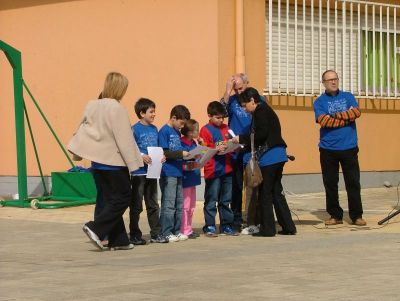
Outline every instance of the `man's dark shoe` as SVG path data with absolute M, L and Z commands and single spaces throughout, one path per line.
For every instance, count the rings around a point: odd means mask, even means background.
M 135 237 L 131 237 L 130 240 L 131 243 L 135 245 L 146 245 L 147 242 L 144 239 Z
M 277 232 L 279 233 L 277 234 L 284 235 L 296 235 L 297 231 L 296 230 L 290 231 L 282 230 Z
M 339 219 L 338 219 L 331 217 L 331 218 L 325 221 L 325 225 L 329 226 L 330 225 L 334 225 L 343 224 L 343 220 Z

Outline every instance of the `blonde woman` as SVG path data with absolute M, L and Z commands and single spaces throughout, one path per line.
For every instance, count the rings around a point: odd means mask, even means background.
M 102 98 L 89 102 L 84 111 L 82 120 L 77 131 L 68 145 L 68 149 L 74 156 L 74 160 L 84 158 L 91 161 L 95 183 L 101 192 L 104 203 L 104 207 L 94 220 L 85 224 L 83 230 L 95 246 L 101 250 L 105 249 L 101 242 L 107 235 L 108 239 L 108 248 L 115 250 L 125 250 L 132 249 L 133 245 L 129 242 L 122 216 L 129 205 L 131 197 L 131 192 L 129 172 L 138 169 L 143 163 L 138 147 L 132 135 L 128 112 L 120 103 L 128 87 L 128 79 L 120 73 L 112 72 L 107 75 L 102 93 Z

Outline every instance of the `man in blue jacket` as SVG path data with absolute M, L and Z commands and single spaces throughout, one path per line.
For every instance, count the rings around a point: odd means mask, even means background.
M 327 70 L 322 75 L 322 82 L 325 88 L 325 92 L 317 98 L 314 104 L 314 109 L 316 121 L 320 126 L 320 141 L 319 145 L 320 155 L 320 161 L 324 185 L 326 193 L 326 203 L 327 211 L 331 217 L 324 223 L 327 225 L 335 225 L 343 223 L 343 210 L 340 206 L 338 192 L 339 170 L 339 163 L 342 169 L 345 185 L 348 197 L 349 216 L 354 225 L 365 226 L 366 222 L 362 217 L 363 211 L 361 199 L 360 172 L 358 157 L 358 140 L 355 120 L 360 117 L 361 113 L 355 98 L 352 94 L 348 92 L 340 91 L 338 87 L 339 79 L 337 73 L 333 70 Z

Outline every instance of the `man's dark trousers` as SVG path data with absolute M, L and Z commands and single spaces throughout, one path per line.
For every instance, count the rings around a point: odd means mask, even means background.
M 351 220 L 354 221 L 358 218 L 362 217 L 363 211 L 361 199 L 360 172 L 358 157 L 358 147 L 349 150 L 337 151 L 329 150 L 320 148 L 320 160 L 324 185 L 326 193 L 326 205 L 327 211 L 334 219 L 343 220 L 343 210 L 340 206 L 338 192 L 339 170 L 339 163 L 342 169 L 348 200 L 349 215 Z
M 242 203 L 243 181 L 243 175 L 244 171 L 243 164 L 243 153 L 238 153 L 240 154 L 236 154 L 236 158 L 232 160 L 233 169 L 232 178 L 232 195 L 231 208 L 234 215 L 233 227 L 239 230 L 243 222 L 242 213 Z

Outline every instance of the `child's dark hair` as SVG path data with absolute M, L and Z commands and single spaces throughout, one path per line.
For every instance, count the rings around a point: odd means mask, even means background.
M 172 118 L 174 115 L 177 120 L 189 120 L 191 116 L 191 115 L 187 107 L 183 105 L 178 105 L 174 107 L 173 107 L 170 114 L 170 118 Z
M 220 115 L 225 117 L 226 115 L 226 110 L 224 105 L 218 101 L 213 101 L 209 103 L 207 107 L 207 114 L 211 116 Z
M 145 98 L 139 98 L 135 104 L 134 109 L 136 114 L 139 119 L 143 118 L 142 117 L 140 113 L 144 113 L 145 114 L 149 108 L 154 108 L 155 110 L 156 106 L 155 104 L 152 100 Z
M 247 103 L 249 103 L 253 98 L 255 103 L 259 103 L 260 101 L 260 96 L 257 90 L 251 87 L 247 88 L 239 95 L 238 100 L 240 104 L 241 105 Z
M 186 121 L 185 124 L 181 130 L 181 134 L 184 136 L 186 136 L 189 132 L 193 131 L 197 128 L 199 127 L 199 123 L 195 120 L 194 119 L 190 119 Z

